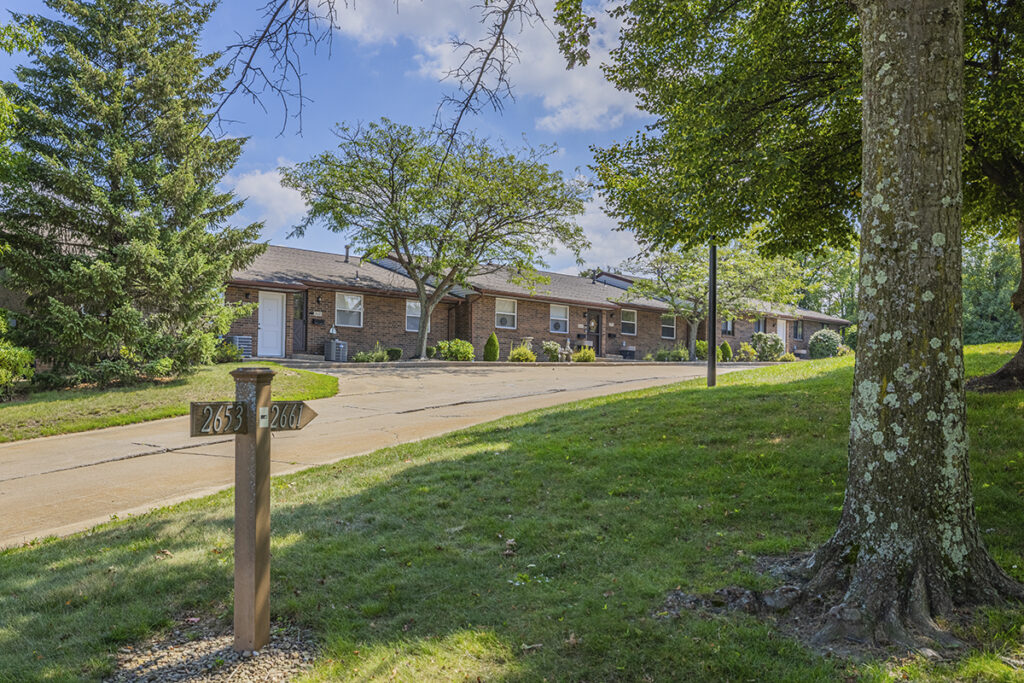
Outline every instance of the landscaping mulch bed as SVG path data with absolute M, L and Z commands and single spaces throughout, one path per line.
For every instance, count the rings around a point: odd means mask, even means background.
M 264 681 L 268 683 L 290 681 L 310 667 L 316 654 L 316 646 L 309 632 L 289 624 L 271 624 L 271 642 L 260 651 L 244 653 L 234 652 L 231 627 L 208 617 L 184 616 L 172 631 L 133 647 L 121 647 L 117 653 L 116 672 L 105 679 L 106 683 L 121 683 L 145 681 L 182 681 L 221 682 Z

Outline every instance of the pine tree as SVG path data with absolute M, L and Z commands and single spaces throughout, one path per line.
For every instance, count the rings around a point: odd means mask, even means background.
M 243 202 L 216 186 L 238 159 L 245 139 L 215 139 L 207 130 L 208 116 L 228 71 L 216 65 L 219 55 L 197 53 L 198 36 L 215 5 L 192 1 L 167 4 L 154 0 L 45 0 L 60 18 L 14 15 L 19 24 L 37 26 L 44 42 L 31 52 L 31 63 L 16 69 L 17 83 L 2 84 L 7 94 L 20 108 L 13 142 L 26 161 L 0 169 L 0 240 L 11 247 L 0 259 L 6 287 L 25 293 L 27 310 L 16 322 L 19 339 L 58 367 L 118 360 L 136 364 L 171 356 L 179 370 L 209 357 L 216 334 L 223 334 L 239 310 L 223 303 L 222 288 L 230 272 L 251 262 L 263 247 L 256 244 L 262 225 L 234 228 L 226 223 Z

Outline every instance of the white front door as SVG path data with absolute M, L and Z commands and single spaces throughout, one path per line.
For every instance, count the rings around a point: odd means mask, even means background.
M 777 319 L 777 335 L 782 339 L 784 351 L 788 350 L 787 347 L 787 321 L 783 319 Z
M 283 357 L 285 344 L 285 293 L 259 291 L 258 331 L 257 352 L 260 357 Z

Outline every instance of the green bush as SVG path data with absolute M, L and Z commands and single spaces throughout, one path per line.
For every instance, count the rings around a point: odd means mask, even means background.
M 15 346 L 4 340 L 0 340 L 0 400 L 6 400 L 11 397 L 16 382 L 21 378 L 32 379 L 34 356 L 31 351 L 25 348 Z
M 572 362 L 594 362 L 596 359 L 596 354 L 593 348 L 585 347 L 572 354 Z
M 443 360 L 450 361 L 471 361 L 474 357 L 474 347 L 470 342 L 459 339 L 438 342 L 438 353 Z
M 496 333 L 492 332 L 485 344 L 483 355 L 483 360 L 489 362 L 494 362 L 499 360 L 500 354 L 500 348 L 498 339 Z
M 372 351 L 361 351 L 354 354 L 351 359 L 352 362 L 362 363 L 367 362 L 387 362 L 389 358 L 387 350 L 383 348 L 378 341 Z
M 796 356 L 792 353 L 785 353 L 778 358 L 778 362 L 793 362 L 797 360 Z
M 833 357 L 838 355 L 839 347 L 843 344 L 840 335 L 836 332 L 830 329 L 821 329 L 813 334 L 810 339 L 808 349 L 810 358 L 815 359 Z
M 707 360 L 707 351 L 708 345 L 707 341 L 703 340 L 697 340 L 695 343 L 695 351 L 697 360 Z
M 222 339 L 215 346 L 212 359 L 214 363 L 221 363 L 238 362 L 243 359 L 243 352 L 239 347 Z
M 683 346 L 677 346 L 670 351 L 670 360 L 677 362 L 689 361 L 689 354 L 687 349 Z
M 773 362 L 779 360 L 779 358 L 785 351 L 784 345 L 779 335 L 760 332 L 752 334 L 751 345 L 755 351 L 758 361 L 765 362 Z
M 837 350 L 837 356 L 844 356 L 851 355 L 854 353 L 853 349 L 848 346 L 842 343 Z
M 731 347 L 727 341 L 723 341 L 719 348 L 719 357 L 722 362 L 730 362 L 733 357 L 733 352 Z
M 655 361 L 655 357 L 652 353 L 648 353 L 646 354 L 645 354 L 642 360 L 645 361 L 652 362 L 650 361 Z
M 666 362 L 671 360 L 671 351 L 668 349 L 659 348 L 654 354 L 654 360 L 660 362 Z
M 509 356 L 509 362 L 536 362 L 536 356 L 529 348 L 524 345 L 512 349 Z
M 558 342 L 552 341 L 544 341 L 542 344 L 542 351 L 545 355 L 549 363 L 550 362 L 558 362 L 562 351 L 562 347 Z
M 843 343 L 847 346 L 854 350 L 856 349 L 858 337 L 858 324 L 853 324 L 843 330 Z
M 393 362 L 397 361 L 401 359 L 403 354 L 403 349 L 396 347 L 389 347 L 385 349 L 387 360 Z
M 141 372 L 142 376 L 150 380 L 167 377 L 171 376 L 175 374 L 175 361 L 171 358 L 166 357 L 145 363 L 142 367 Z
M 747 342 L 742 342 L 734 357 L 737 362 L 753 362 L 757 360 L 757 354 L 755 349 Z
M 436 346 L 429 346 L 426 348 L 427 358 L 430 359 L 437 357 L 438 350 Z

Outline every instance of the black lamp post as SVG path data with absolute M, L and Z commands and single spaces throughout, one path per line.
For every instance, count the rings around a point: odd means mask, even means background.
M 716 365 L 717 347 L 717 246 L 711 242 L 709 250 L 709 310 L 707 328 L 707 387 L 716 387 L 717 373 Z

